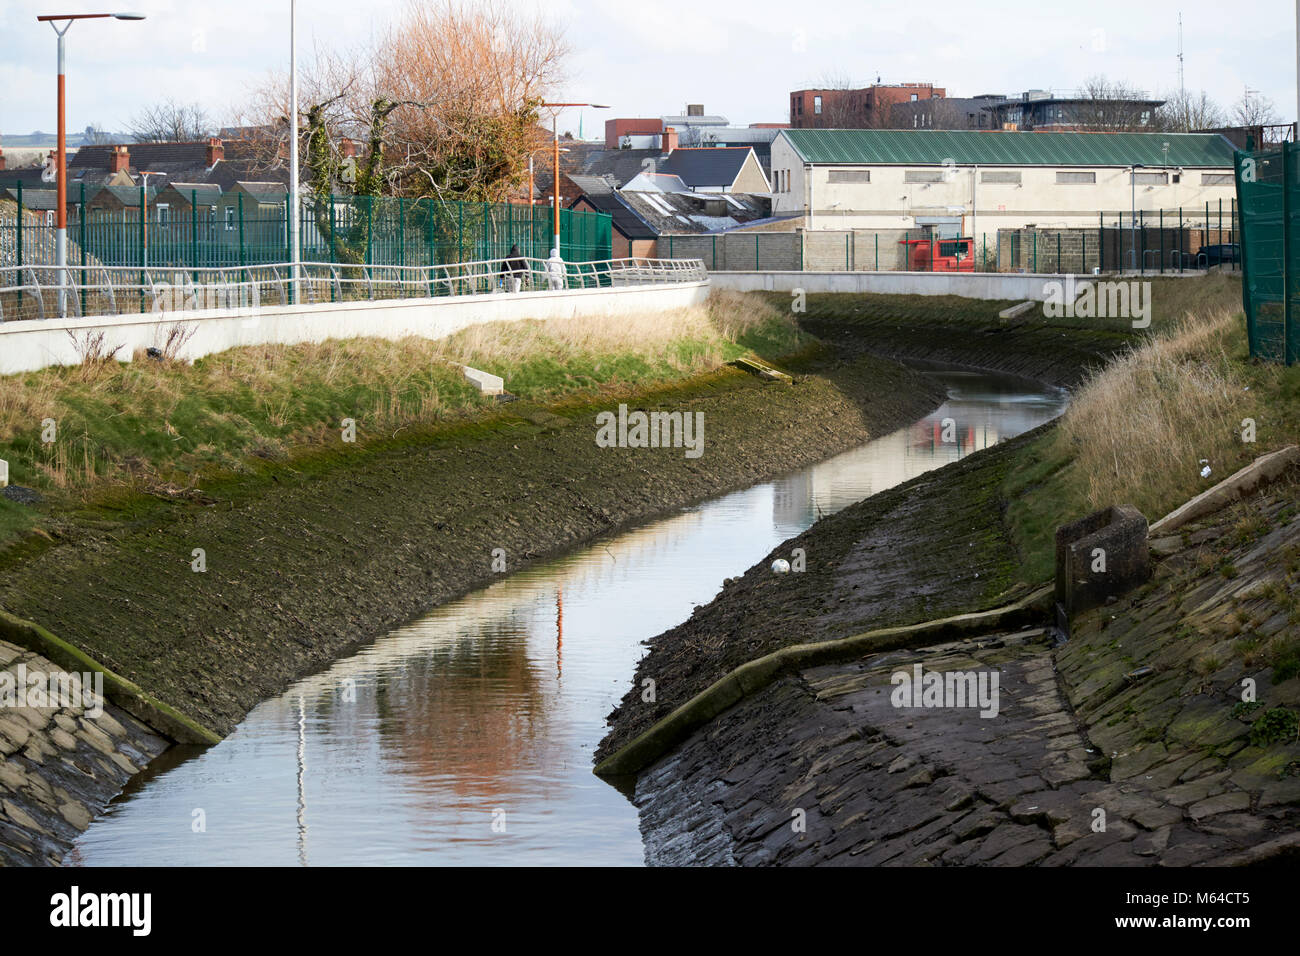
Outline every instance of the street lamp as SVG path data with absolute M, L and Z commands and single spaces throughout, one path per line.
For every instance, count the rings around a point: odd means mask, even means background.
M 288 227 L 290 246 L 290 295 L 293 302 L 297 302 L 297 285 L 301 255 L 300 224 L 299 154 L 298 133 L 299 126 L 298 109 L 298 82 L 296 60 L 296 1 L 290 0 L 290 169 Z
M 552 114 L 553 124 L 553 185 L 553 248 L 558 254 L 560 247 L 560 208 L 559 161 L 558 112 Z M 599 109 L 609 109 L 607 105 L 588 103 L 555 103 L 541 102 L 538 107 L 557 109 L 575 107 L 587 107 Z
M 56 218 L 55 250 L 56 266 L 59 274 L 58 297 L 59 316 L 66 316 L 66 291 L 64 287 L 67 263 L 66 235 L 67 231 L 66 200 L 67 189 L 66 170 L 67 165 L 65 119 L 65 50 L 64 37 L 74 20 L 109 18 L 121 20 L 142 20 L 146 17 L 140 13 L 121 12 L 113 13 L 54 15 L 42 15 L 37 17 L 38 22 L 49 22 L 57 35 L 57 121 Z
M 535 205 L 536 195 L 534 164 L 534 156 L 539 152 L 548 150 L 552 147 L 542 147 L 529 152 L 529 182 L 530 186 L 529 205 Z M 566 153 L 570 151 L 566 149 L 561 149 L 560 153 Z
M 143 269 L 148 269 L 148 176 L 167 175 L 157 171 L 141 171 L 143 193 L 141 214 L 142 218 L 143 239 L 142 260 Z

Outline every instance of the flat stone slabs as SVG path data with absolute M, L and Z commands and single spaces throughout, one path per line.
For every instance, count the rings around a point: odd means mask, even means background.
M 126 712 L 106 702 L 100 714 L 79 705 L 38 707 L 16 706 L 16 699 L 0 707 L 0 865 L 59 865 L 74 840 L 121 789 L 128 780 L 168 746 L 167 742 Z M 60 672 L 50 661 L 0 640 L 0 672 L 7 672 L 17 694 L 20 664 L 29 680 L 33 674 L 47 675 Z
M 1110 779 L 1111 762 L 1078 726 L 1059 688 L 1052 652 L 1041 630 L 1030 630 L 916 650 L 896 651 L 851 663 L 808 669 L 740 702 L 640 776 L 635 792 L 649 864 L 831 865 L 1185 865 L 1215 863 L 1277 834 L 1270 820 L 1248 823 L 1252 796 L 1216 774 L 1193 773 L 1183 793 L 1166 794 L 1137 774 L 1120 782 Z M 904 677 L 915 678 L 917 664 L 922 674 L 998 676 L 996 716 L 948 698 L 939 706 L 900 706 Z

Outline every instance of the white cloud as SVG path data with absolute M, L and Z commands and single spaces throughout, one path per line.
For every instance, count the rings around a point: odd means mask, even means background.
M 847 73 L 856 81 L 930 81 L 956 95 L 990 92 L 1018 93 L 1029 88 L 1077 88 L 1095 72 L 1156 92 L 1176 86 L 1176 17 L 1168 8 L 1122 0 L 1096 0 L 1083 8 L 1048 8 L 1029 0 L 1007 0 L 958 17 L 906 4 L 831 0 L 539 0 L 512 0 L 563 21 L 575 53 L 568 97 L 609 102 L 615 109 L 585 116 L 589 136 L 606 116 L 661 115 L 696 101 L 738 123 L 785 120 L 789 93 L 831 73 Z M 149 15 L 142 23 L 98 21 L 75 24 L 68 36 L 69 127 L 77 130 L 94 121 L 118 130 L 142 107 L 165 96 L 199 101 L 220 120 L 244 88 L 271 70 L 287 67 L 288 0 L 121 0 Z M 1271 98 L 1286 118 L 1295 115 L 1294 36 L 1290 29 L 1261 29 L 1279 21 L 1277 0 L 1238 0 L 1227 17 L 1220 5 L 1209 0 L 1183 0 L 1187 85 L 1227 105 L 1239 98 L 1245 84 Z M 35 22 L 37 13 L 66 5 L 48 0 L 5 0 L 0 10 L 0 78 L 7 93 L 0 107 L 0 135 L 54 127 L 54 35 L 48 25 Z M 299 51 L 307 59 L 314 43 L 347 45 L 381 32 L 405 0 L 299 0 Z M 77 10 L 97 8 L 93 0 L 68 0 L 66 7 Z M 796 31 L 803 31 L 803 52 L 795 52 Z M 562 124 L 576 129 L 577 117 L 565 117 Z

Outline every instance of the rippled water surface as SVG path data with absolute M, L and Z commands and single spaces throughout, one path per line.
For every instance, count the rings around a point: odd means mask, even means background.
M 591 774 L 591 753 L 604 732 L 604 718 L 622 695 L 647 639 L 679 623 L 715 596 L 723 579 L 739 573 L 823 515 L 1053 418 L 1064 407 L 1065 395 L 996 376 L 939 369 L 949 400 L 922 421 L 813 467 L 710 501 L 508 578 L 430 613 L 255 708 L 225 741 L 193 758 L 152 767 L 81 837 L 66 862 L 96 865 L 503 864 L 642 864 L 636 811 L 621 794 Z

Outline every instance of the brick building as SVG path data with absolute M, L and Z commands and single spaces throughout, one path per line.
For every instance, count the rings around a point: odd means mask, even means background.
M 863 129 L 884 128 L 891 124 L 894 107 L 899 104 L 924 100 L 945 98 L 946 90 L 929 83 L 878 84 L 862 89 L 810 89 L 794 91 L 790 94 L 790 127 L 794 129 Z

